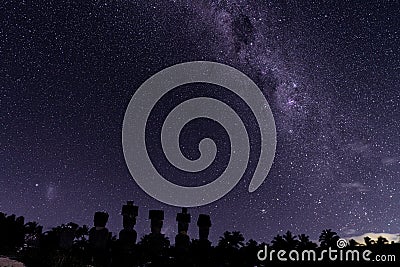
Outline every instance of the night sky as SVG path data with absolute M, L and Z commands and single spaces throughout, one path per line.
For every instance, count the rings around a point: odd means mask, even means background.
M 147 79 L 160 70 L 178 63 L 197 60 L 215 61 L 232 66 L 246 74 L 259 86 L 269 103 L 275 118 L 278 140 L 275 161 L 267 178 L 257 191 L 249 194 L 248 187 L 256 162 L 253 155 L 244 177 L 234 189 L 223 198 L 206 206 L 189 209 L 195 223 L 199 213 L 210 213 L 213 224 L 210 237 L 214 242 L 226 230 L 240 230 L 245 237 L 268 242 L 277 234 L 291 230 L 296 234 L 305 233 L 315 240 L 323 229 L 331 228 L 343 236 L 354 236 L 370 232 L 400 234 L 400 1 L 308 1 L 273 3 L 276 1 L 132 1 L 128 0 L 100 1 L 1 1 L 0 6 L 0 211 L 25 216 L 27 220 L 36 220 L 47 229 L 70 221 L 91 226 L 94 211 L 107 210 L 110 215 L 108 227 L 115 235 L 122 228 L 121 205 L 132 199 L 140 207 L 137 228 L 139 236 L 149 232 L 148 209 L 163 209 L 166 213 L 163 232 L 172 238 L 176 232 L 175 214 L 181 209 L 158 202 L 142 191 L 130 176 L 122 151 L 121 136 L 124 113 L 136 89 Z M 176 172 L 165 170 L 175 182 L 187 185 L 197 185 L 215 179 L 227 163 L 227 136 L 220 126 L 204 120 L 192 123 L 182 131 L 181 148 L 192 159 L 196 159 L 198 137 L 213 135 L 218 146 L 218 154 L 212 170 L 191 180 L 183 179 Z M 158 105 L 159 119 L 175 103 L 198 86 L 218 97 L 230 99 L 229 94 L 215 86 L 192 84 L 172 93 Z M 193 222 L 188 233 L 197 239 L 197 228 Z M 232 99 L 242 112 L 248 111 L 240 102 Z M 157 120 L 152 124 L 155 132 L 160 124 Z M 252 143 L 255 152 L 259 143 Z M 155 162 L 162 157 L 154 155 Z

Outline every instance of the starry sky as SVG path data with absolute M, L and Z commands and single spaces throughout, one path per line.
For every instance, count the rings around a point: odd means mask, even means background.
M 353 236 L 371 232 L 400 233 L 400 16 L 400 1 L 257 1 L 243 0 L 165 1 L 98 0 L 94 1 L 1 1 L 0 6 L 0 211 L 25 216 L 27 220 L 35 220 L 47 228 L 71 221 L 91 225 L 93 213 L 99 209 L 110 213 L 108 228 L 115 234 L 122 228 L 121 207 L 126 200 L 134 200 L 139 207 L 137 230 L 140 236 L 150 231 L 148 209 L 163 209 L 166 214 L 163 231 L 172 239 L 176 232 L 175 214 L 181 209 L 161 203 L 144 193 L 131 178 L 122 153 L 121 134 L 125 110 L 136 89 L 153 74 L 173 64 L 197 60 L 215 61 L 232 66 L 246 74 L 259 86 L 270 105 L 275 118 L 278 140 L 275 161 L 267 178 L 257 191 L 249 193 L 247 189 L 256 163 L 256 156 L 252 155 L 244 176 L 235 188 L 223 198 L 206 206 L 188 209 L 196 221 L 199 212 L 210 214 L 213 222 L 210 237 L 214 242 L 226 230 L 240 230 L 245 237 L 268 242 L 277 234 L 291 230 L 296 234 L 305 233 L 315 240 L 323 229 L 332 228 L 342 236 Z M 218 146 L 218 153 L 211 170 L 188 181 L 169 168 L 163 169 L 171 181 L 191 186 L 213 180 L 226 166 L 229 142 L 223 128 L 206 120 L 199 120 L 185 127 L 181 135 L 181 149 L 189 159 L 198 157 L 197 142 L 205 136 L 212 136 Z M 193 93 L 195 85 L 218 98 L 235 98 L 222 89 L 203 84 L 194 84 L 178 88 L 156 107 L 160 114 L 150 127 L 156 134 L 160 124 L 157 119 L 166 115 L 171 106 Z M 241 101 L 230 99 L 241 113 L 248 111 Z M 193 222 L 188 233 L 197 238 L 197 228 Z M 153 160 L 163 167 L 161 156 L 156 153 Z M 251 144 L 254 152 L 260 143 L 254 140 Z M 248 132 L 258 132 L 255 124 Z

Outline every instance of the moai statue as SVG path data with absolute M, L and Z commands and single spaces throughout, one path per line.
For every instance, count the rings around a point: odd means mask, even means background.
M 190 266 L 190 257 L 189 253 L 190 247 L 191 241 L 190 243 L 190 238 L 188 235 L 188 230 L 189 224 L 191 220 L 191 215 L 187 212 L 187 208 L 182 208 L 182 212 L 177 214 L 176 219 L 178 223 L 178 233 L 175 238 L 175 246 L 176 262 L 177 266 Z
M 188 231 L 189 224 L 191 220 L 191 215 L 187 212 L 187 208 L 182 208 L 182 212 L 177 214 L 176 219 L 178 223 L 178 233 L 175 238 L 175 247 L 179 250 L 188 250 L 190 245 L 190 239 L 187 233 Z
M 161 234 L 161 230 L 163 225 L 164 215 L 164 211 L 160 210 L 149 210 L 149 218 L 151 222 L 151 233 L 154 234 Z
M 137 237 L 137 233 L 134 229 L 136 222 L 136 218 L 138 215 L 138 206 L 133 205 L 133 201 L 127 201 L 127 204 L 123 205 L 121 214 L 123 217 L 123 228 L 119 234 L 119 239 L 117 243 L 117 247 L 113 248 L 113 261 L 116 266 L 132 266 L 136 261 L 135 253 L 134 253 Z
M 210 228 L 212 224 L 211 225 L 211 220 L 209 215 L 204 214 L 200 214 L 197 223 L 198 228 L 199 226 L 199 240 L 202 241 L 208 241 L 209 243 L 208 239 Z
M 127 246 L 134 246 L 136 242 L 137 237 L 137 233 L 134 229 L 134 227 L 136 223 L 136 218 L 138 215 L 138 206 L 133 205 L 133 201 L 127 201 L 127 204 L 122 206 L 122 211 L 121 215 L 123 216 L 123 230 L 120 231 L 119 235 L 119 239 L 121 243 Z
M 148 235 L 147 246 L 147 252 L 150 257 L 151 263 L 152 261 L 152 266 L 158 266 L 166 260 L 167 256 L 167 251 L 169 247 L 169 242 L 167 238 L 161 233 L 162 225 L 163 227 L 164 213 L 162 210 L 149 210 L 149 218 L 151 222 L 151 234 Z
M 94 227 L 90 229 L 89 234 L 89 244 L 91 248 L 92 255 L 95 266 L 100 266 L 102 267 L 109 266 L 110 258 L 110 244 L 111 234 L 105 226 L 107 225 L 109 215 L 104 212 L 96 212 L 94 216 Z
M 211 220 L 209 215 L 204 214 L 200 214 L 198 218 L 197 225 L 199 228 L 199 240 L 195 241 L 192 247 L 194 262 L 194 266 L 211 266 L 212 258 L 212 252 L 211 243 L 208 239 L 211 225 Z

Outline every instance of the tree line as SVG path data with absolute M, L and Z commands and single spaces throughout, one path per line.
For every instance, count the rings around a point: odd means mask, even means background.
M 177 234 L 173 243 L 161 232 L 164 218 L 163 210 L 149 210 L 149 217 L 151 224 L 151 232 L 137 240 L 137 234 L 134 228 L 136 221 L 138 207 L 130 201 L 122 207 L 123 227 L 118 236 L 112 236 L 106 227 L 108 219 L 108 214 L 104 212 L 96 212 L 94 216 L 94 226 L 90 228 L 86 225 L 81 226 L 72 222 L 58 226 L 44 232 L 42 226 L 35 222 L 25 222 L 25 217 L 0 213 L 0 254 L 19 260 L 29 267 L 97 266 L 101 267 L 126 266 L 183 266 L 187 267 L 206 266 L 236 266 L 241 267 L 270 266 L 271 262 L 263 262 L 257 259 L 257 253 L 266 247 L 271 250 L 298 251 L 311 250 L 320 251 L 329 247 L 337 249 L 337 243 L 340 237 L 336 232 L 330 229 L 323 230 L 319 237 L 319 243 L 312 241 L 308 235 L 304 234 L 295 235 L 290 230 L 284 234 L 275 236 L 270 243 L 260 243 L 251 239 L 246 241 L 242 233 L 235 231 L 225 231 L 214 246 L 208 239 L 211 223 L 210 215 L 200 214 L 197 220 L 198 238 L 193 240 L 188 236 L 187 231 L 192 218 L 185 208 L 176 217 L 178 229 Z M 367 236 L 362 244 L 352 239 L 348 241 L 344 250 L 362 250 L 369 249 L 375 254 L 394 254 L 400 261 L 400 242 L 389 242 L 386 238 L 381 236 L 374 240 Z M 275 260 L 273 267 L 281 263 Z M 312 265 L 312 262 L 307 262 L 307 266 Z

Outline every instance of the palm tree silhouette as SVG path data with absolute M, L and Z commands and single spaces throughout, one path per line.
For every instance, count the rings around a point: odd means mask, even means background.
M 140 257 L 139 261 L 143 263 L 153 262 L 157 262 L 161 259 L 165 258 L 167 256 L 170 246 L 170 242 L 168 238 L 163 234 L 157 234 L 151 233 L 143 236 L 138 244 L 138 248 L 140 251 Z
M 286 245 L 286 249 L 288 250 L 292 250 L 296 248 L 298 244 L 299 240 L 298 242 L 296 235 L 295 237 L 290 231 L 287 231 L 283 236 L 284 241 L 285 239 Z
M 279 235 L 278 235 L 271 241 L 272 245 L 273 248 L 277 250 L 292 250 L 297 248 L 299 241 L 298 241 L 296 236 L 295 236 L 289 231 L 287 231 L 283 236 Z
M 300 250 L 304 250 L 315 249 L 317 246 L 317 244 L 311 241 L 310 242 L 309 236 L 308 236 L 304 234 L 300 234 L 299 236 L 298 234 L 298 243 L 297 248 Z
M 243 265 L 241 266 L 257 266 L 257 258 L 253 256 L 258 254 L 256 253 L 262 248 L 264 248 L 265 247 L 261 245 L 259 246 L 256 240 L 251 239 L 240 249 L 243 261 Z
M 218 245 L 218 247 L 224 248 L 228 248 L 239 249 L 244 246 L 244 238 L 242 234 L 238 231 L 234 231 L 232 232 L 226 231 L 220 239 Z
M 284 238 L 282 238 L 284 237 L 278 234 L 279 235 L 275 236 L 271 242 L 272 246 L 273 249 L 278 250 L 285 249 L 286 247 L 286 242 Z
M 137 266 L 165 266 L 206 267 L 227 266 L 233 267 L 266 266 L 257 260 L 256 254 L 262 249 L 286 250 L 287 251 L 295 249 L 302 252 L 306 250 L 317 249 L 318 245 L 309 239 L 311 238 L 304 234 L 294 235 L 289 231 L 282 235 L 278 235 L 273 238 L 271 247 L 265 243 L 258 244 L 256 240 L 249 240 L 246 244 L 242 233 L 236 231 L 230 232 L 226 230 L 220 238 L 217 246 L 213 247 L 208 239 L 204 240 L 194 240 L 188 250 L 189 261 L 179 261 L 179 256 L 170 244 L 168 238 L 159 232 L 153 232 L 142 237 L 140 242 L 132 248 L 127 261 L 121 261 L 121 248 L 113 236 L 105 252 L 108 267 Z M 8 216 L 0 212 L 0 253 L 9 257 L 15 257 L 28 266 L 53 267 L 87 266 L 93 262 L 93 252 L 88 240 L 89 230 L 87 225 L 80 226 L 72 222 L 55 227 L 42 234 L 42 227 L 36 222 L 28 222 L 24 225 L 24 218 L 13 215 Z M 389 243 L 387 238 L 380 236 L 375 241 L 365 235 L 364 242 L 372 252 L 398 256 L 400 243 L 395 242 Z M 330 247 L 335 249 L 339 238 L 338 234 L 330 229 L 324 229 L 319 237 L 320 246 L 318 250 Z M 348 249 L 362 250 L 354 239 L 350 239 Z
M 216 260 L 218 262 L 224 266 L 241 266 L 241 258 L 239 255 L 239 251 L 244 245 L 244 237 L 240 232 L 236 231 L 231 232 L 225 231 L 220 239 L 216 248 L 216 253 L 218 256 Z
M 321 245 L 319 246 L 324 248 L 329 247 L 335 248 L 336 246 L 336 244 L 339 239 L 339 237 L 336 232 L 335 232 L 330 229 L 325 229 L 325 231 L 324 229 L 319 237 L 320 244 Z

